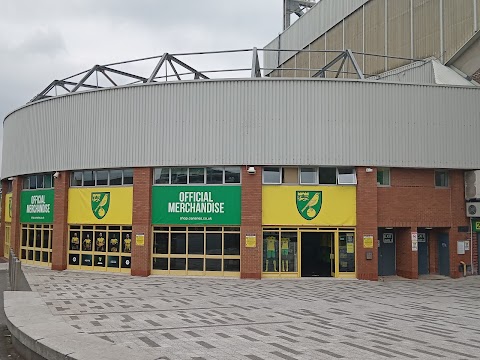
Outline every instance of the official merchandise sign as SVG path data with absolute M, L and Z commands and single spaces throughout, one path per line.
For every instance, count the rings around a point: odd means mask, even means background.
M 311 225 L 334 226 L 356 226 L 356 186 L 287 186 L 265 185 L 262 188 L 262 221 L 263 225 Z
M 21 192 L 20 209 L 20 223 L 53 223 L 54 213 L 54 189 L 49 189 L 47 190 L 24 190 Z
M 216 225 L 241 225 L 241 186 L 154 186 L 152 190 L 152 224 L 193 224 Z
M 83 188 L 69 188 L 68 211 L 68 223 L 73 224 L 98 224 L 121 225 L 127 225 L 132 224 L 133 194 L 133 187 L 127 187 Z

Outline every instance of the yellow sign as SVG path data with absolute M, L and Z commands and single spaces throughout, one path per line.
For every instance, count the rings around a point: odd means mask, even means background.
M 373 245 L 374 239 L 373 235 L 364 235 L 363 238 L 363 247 L 365 248 L 369 248 L 369 249 L 373 248 Z
M 354 244 L 352 243 L 347 243 L 346 246 L 347 253 L 354 253 Z
M 356 226 L 356 187 L 352 186 L 288 186 L 268 185 L 262 187 L 262 221 L 263 225 L 311 225 L 334 226 Z M 311 194 L 313 199 L 319 199 L 315 204 L 315 216 L 311 216 L 306 212 L 310 210 L 308 201 L 304 204 L 298 201 L 298 192 Z
M 127 225 L 132 224 L 133 194 L 133 187 L 112 187 L 96 188 L 73 188 L 69 189 L 68 208 L 68 224 L 110 224 Z
M 10 223 L 11 223 L 12 219 L 12 193 L 7 193 L 5 196 L 4 209 L 5 207 L 5 222 Z
M 139 246 L 144 246 L 144 241 L 145 237 L 143 233 L 139 233 L 138 235 L 137 233 L 135 237 L 136 241 L 136 245 Z
M 246 235 L 245 240 L 245 246 L 248 248 L 255 248 L 256 246 L 256 235 Z

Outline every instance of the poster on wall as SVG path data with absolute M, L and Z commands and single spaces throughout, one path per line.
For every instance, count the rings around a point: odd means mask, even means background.
M 48 189 L 46 190 L 25 190 L 21 192 L 20 209 L 20 223 L 53 223 L 54 215 L 54 189 Z
M 240 225 L 241 221 L 241 186 L 154 186 L 152 190 L 152 224 L 185 224 Z

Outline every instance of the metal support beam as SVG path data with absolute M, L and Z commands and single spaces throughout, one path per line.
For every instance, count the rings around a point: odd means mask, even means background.
M 347 58 L 347 56 L 345 56 L 342 61 L 341 64 L 336 73 L 335 78 L 338 78 L 339 75 L 342 70 L 343 67 Z
M 116 69 L 105 67 L 101 67 L 100 70 L 102 70 L 114 73 L 120 75 L 133 78 L 139 80 L 143 82 L 147 82 L 147 78 L 143 77 L 133 74 L 122 71 Z
M 351 61 L 356 72 L 360 79 L 365 79 L 365 78 L 364 74 L 359 65 L 354 55 L 351 50 L 352 49 L 346 49 L 346 52 Z
M 169 59 L 168 58 L 168 63 L 169 63 L 176 76 L 179 81 L 181 81 L 181 78 L 176 70 L 176 69 L 171 60 Z
M 252 53 L 253 53 L 252 58 L 252 64 L 251 77 L 253 78 L 257 77 L 261 77 L 261 73 L 258 55 L 258 51 L 256 47 L 254 47 Z
M 101 69 L 100 71 L 113 85 L 114 86 L 118 86 L 106 73 L 104 69 Z
M 312 76 L 315 77 L 320 77 L 324 78 L 325 76 L 325 71 L 327 70 L 334 65 L 334 64 L 343 59 L 347 56 L 345 51 L 342 51 L 341 53 L 316 73 Z
M 148 77 L 147 83 L 149 83 L 153 82 L 160 69 L 166 60 L 168 57 L 169 59 L 169 55 L 168 53 L 164 53 L 157 64 L 149 78 Z
M 84 76 L 71 91 L 73 93 L 77 91 L 85 82 L 99 67 L 99 65 L 94 65 Z
M 176 58 L 177 57 L 170 56 L 170 60 L 174 62 L 188 70 L 195 74 L 195 79 L 203 78 L 204 79 L 209 79 L 208 77 L 190 66 Z

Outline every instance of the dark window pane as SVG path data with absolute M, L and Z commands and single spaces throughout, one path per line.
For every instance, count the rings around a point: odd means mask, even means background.
M 154 236 L 154 243 L 153 250 L 154 254 L 168 254 L 168 233 L 155 233 Z
M 33 260 L 33 250 L 28 250 L 28 260 Z
M 41 234 L 41 230 L 37 229 L 35 231 L 35 247 L 37 248 L 41 248 L 42 244 Z
M 123 172 L 123 184 L 126 185 L 132 185 L 133 183 L 133 169 L 124 169 Z
M 239 232 L 240 230 L 240 228 L 238 227 L 225 227 L 224 230 L 225 232 L 229 231 L 227 232 Z
M 171 254 L 185 254 L 186 252 L 186 234 L 184 233 L 171 233 Z
M 240 260 L 234 259 L 225 259 L 224 262 L 224 271 L 227 272 L 239 272 L 240 270 Z
M 117 232 L 110 232 L 108 235 L 109 239 L 108 244 L 108 251 L 111 252 L 119 252 L 120 238 L 120 234 Z
M 82 254 L 81 259 L 81 265 L 86 266 L 92 266 L 92 255 L 88 254 Z
M 34 235 L 34 231 L 33 229 L 29 229 L 28 232 L 28 246 L 30 247 L 34 247 L 34 242 L 35 238 Z
M 225 167 L 225 183 L 240 183 L 240 167 L 236 166 L 234 167 Z
M 41 258 L 41 251 L 35 251 L 35 261 L 38 261 L 39 262 Z
M 84 171 L 83 174 L 83 186 L 93 186 L 95 185 L 94 172 L 92 171 Z
M 96 185 L 99 186 L 104 186 L 108 185 L 108 171 L 106 170 L 99 170 L 101 171 L 96 171 Z
M 80 261 L 79 263 L 79 254 L 69 254 L 69 265 L 79 265 Z
M 29 189 L 29 177 L 25 177 L 23 183 L 23 189 Z
M 22 241 L 21 245 L 26 247 L 27 245 L 27 238 L 28 236 L 27 229 L 22 229 Z
M 111 170 L 109 171 L 110 179 L 110 185 L 122 185 L 122 170 L 114 169 L 116 170 Z
M 103 267 L 105 267 L 105 255 L 94 255 L 94 266 Z
M 36 183 L 37 177 L 35 175 L 31 175 L 33 176 L 30 176 L 30 189 L 35 189 L 37 188 Z
M 79 171 L 77 171 L 73 173 L 71 179 L 71 185 L 74 186 L 82 186 L 82 179 L 83 173 Z
M 220 259 L 206 259 L 206 271 L 221 271 L 222 269 L 222 260 Z
M 92 251 L 93 249 L 93 232 L 91 231 L 83 231 L 82 234 L 82 251 Z
M 112 268 L 119 268 L 120 266 L 119 260 L 120 262 L 120 260 L 118 256 L 108 256 L 107 259 L 107 267 Z
M 188 238 L 189 239 L 188 244 L 188 254 L 196 254 L 203 255 L 204 253 L 204 234 L 202 233 L 189 233 Z
M 129 256 L 122 256 L 121 259 L 121 268 L 127 268 L 127 269 L 131 268 L 131 257 Z
M 188 259 L 188 270 L 197 271 L 203 271 L 203 265 L 204 259 L 190 259 L 192 258 Z
M 154 184 L 169 184 L 169 168 L 156 168 L 154 172 Z
M 70 250 L 80 250 L 80 241 L 79 232 L 75 231 L 71 231 L 70 234 L 70 247 L 69 245 Z
M 184 258 L 171 258 L 170 261 L 170 270 L 185 270 L 186 268 L 186 259 Z
M 207 175 L 207 179 L 206 183 L 209 184 L 223 184 L 223 168 L 218 168 L 208 167 L 207 169 L 206 167 Z
M 221 255 L 222 253 L 222 234 L 220 233 L 207 233 L 206 236 L 206 254 L 209 255 Z
M 37 188 L 40 189 L 44 188 L 44 183 L 43 179 L 44 181 L 43 175 L 37 175 Z
M 49 255 L 48 257 L 49 253 L 45 251 L 43 252 L 42 253 L 42 257 L 41 261 L 45 263 L 48 263 L 49 261 Z
M 43 242 L 42 246 L 44 249 L 48 249 L 49 248 L 49 244 L 50 232 L 49 230 L 43 230 Z M 51 249 L 51 246 L 50 247 Z
M 154 258 L 153 261 L 153 269 L 156 270 L 168 270 L 168 258 Z
M 101 232 L 96 232 L 95 235 L 95 251 L 101 252 L 105 252 L 106 250 L 106 246 L 105 233 Z
M 22 260 L 26 260 L 26 251 L 27 250 L 23 249 L 21 251 L 21 258 Z
M 186 227 L 173 227 L 172 226 L 171 231 L 186 231 Z M 168 228 L 167 229 L 168 231 Z
M 52 188 L 52 174 L 44 174 L 44 188 Z
M 131 253 L 131 243 L 132 245 L 131 233 L 123 233 L 123 237 L 122 250 L 124 253 Z M 167 243 L 168 245 L 168 241 L 167 239 Z
M 187 168 L 171 168 L 171 184 L 187 184 Z
M 204 184 L 205 180 L 205 169 L 203 168 L 189 168 L 189 184 Z
M 240 255 L 240 234 L 235 234 L 225 233 L 224 236 L 224 255 Z
M 321 167 L 319 170 L 319 183 L 322 184 L 336 184 L 336 168 Z

